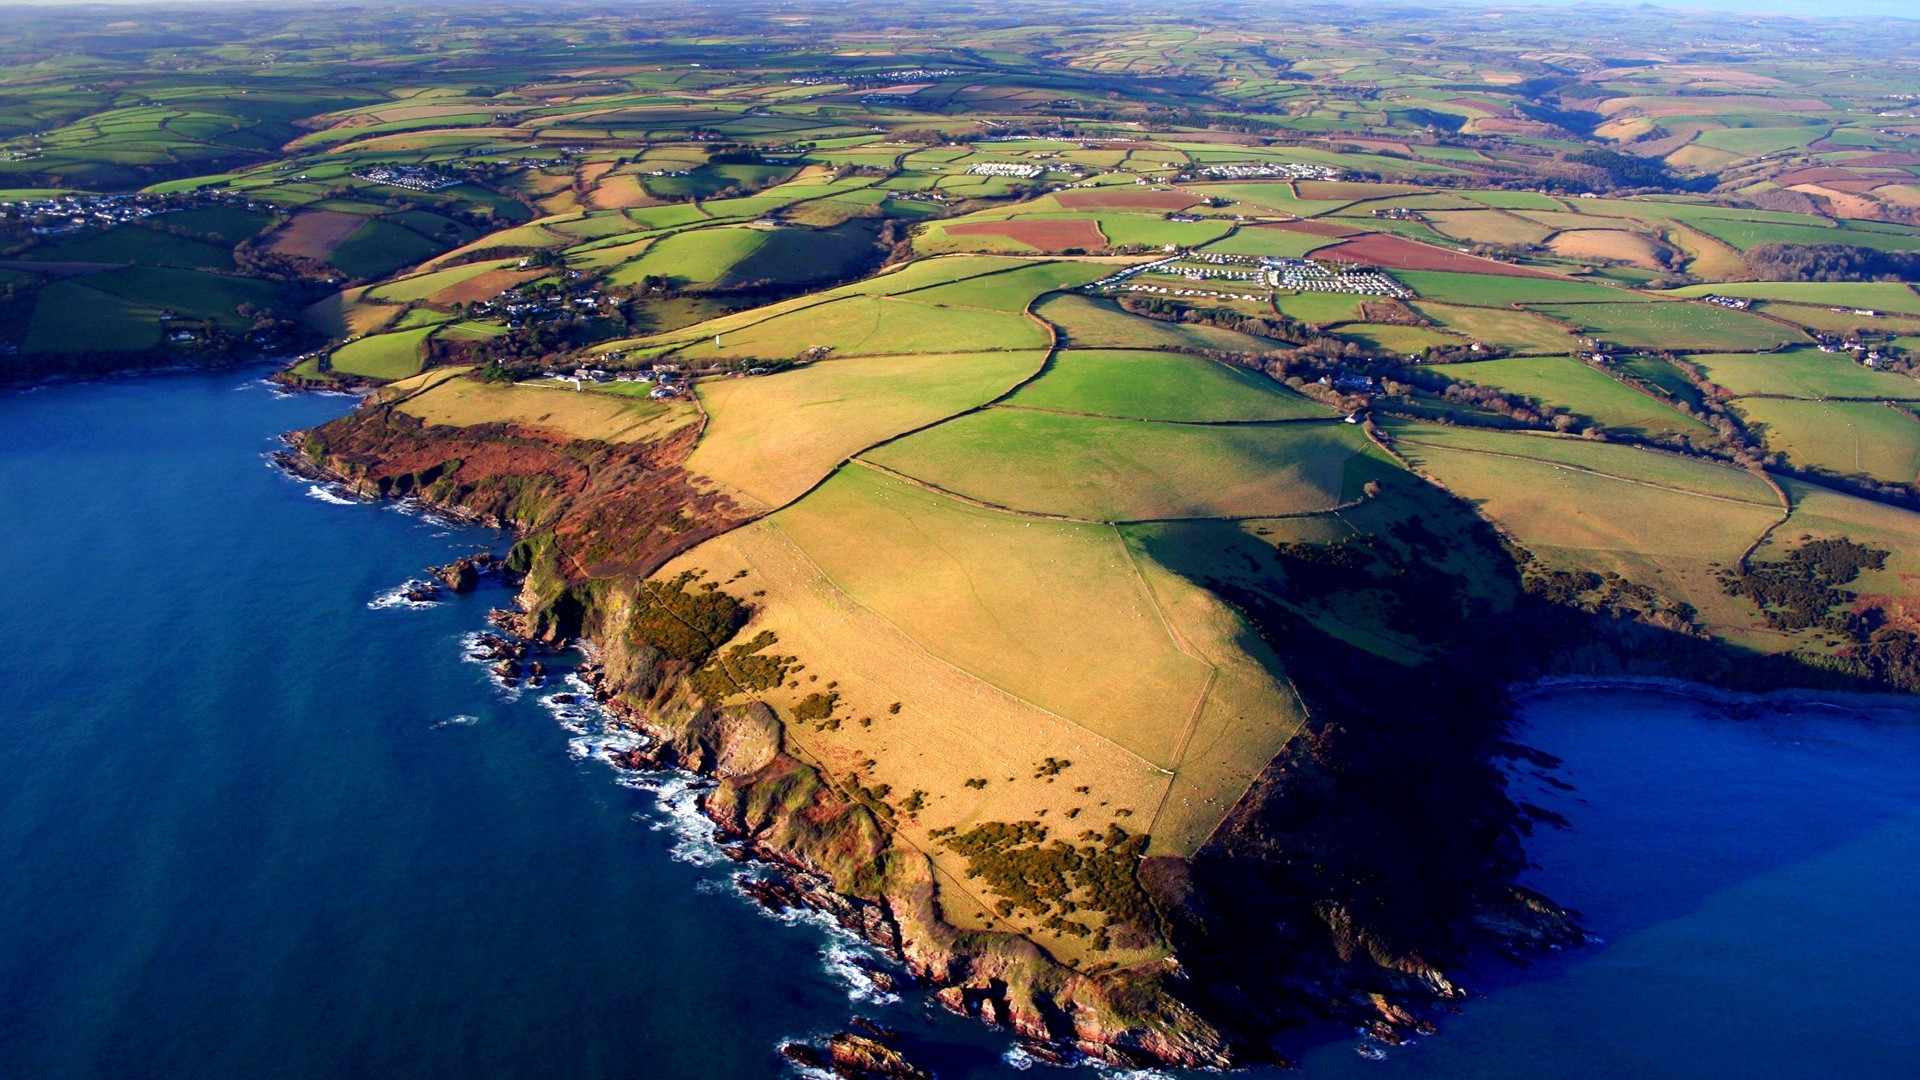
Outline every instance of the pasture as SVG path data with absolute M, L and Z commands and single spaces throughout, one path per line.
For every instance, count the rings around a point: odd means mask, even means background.
M 1204 250 L 1217 253 L 1284 258 L 1299 258 L 1334 242 L 1333 238 L 1298 231 L 1259 225 L 1242 225 L 1232 233 L 1206 245 Z
M 570 383 L 497 385 L 460 377 L 459 372 L 435 370 L 394 388 L 407 394 L 395 407 L 431 425 L 466 426 L 502 423 L 515 425 L 560 443 L 582 438 L 613 443 L 657 438 L 698 420 L 694 407 L 684 403 L 667 403 L 629 396 L 575 391 Z
M 1627 303 L 1529 304 L 1529 309 L 1582 327 L 1587 333 L 1614 346 L 1636 349 L 1673 351 L 1758 350 L 1807 341 L 1805 334 L 1749 313 L 1696 302 L 1639 302 Z
M 1588 423 L 1610 430 L 1644 436 L 1678 433 L 1709 434 L 1711 430 L 1701 421 L 1688 417 L 1583 362 L 1564 356 L 1517 357 L 1448 365 L 1443 370 L 1449 377 L 1516 395 L 1570 412 Z
M 1873 402 L 1827 402 L 1749 397 L 1734 403 L 1744 420 L 1761 435 L 1767 450 L 1784 454 L 1793 465 L 1845 476 L 1859 476 L 1886 483 L 1912 486 L 1920 476 L 1920 420 L 1887 405 Z
M 1420 297 L 1446 303 L 1507 308 L 1517 304 L 1628 301 L 1637 299 L 1636 294 L 1624 290 L 1582 281 L 1545 277 L 1519 277 L 1437 271 L 1403 270 L 1393 273 L 1394 278 L 1413 290 Z
M 157 309 L 87 287 L 75 279 L 51 283 L 38 291 L 30 320 L 20 346 L 23 352 L 36 353 L 113 352 L 149 349 L 160 343 L 162 327 Z
M 1447 329 L 1468 339 L 1494 345 L 1522 354 L 1535 352 L 1564 353 L 1577 344 L 1564 327 L 1521 311 L 1440 303 L 1432 301 L 1418 301 L 1410 304 L 1416 311 Z
M 1040 369 L 1043 352 L 1010 351 L 978 354 L 939 354 L 831 359 L 756 378 L 703 380 L 696 390 L 711 419 L 686 466 L 692 471 L 723 484 L 770 508 L 787 504 L 825 476 L 845 458 L 880 441 L 990 401 Z
M 1689 286 L 1673 290 L 1674 295 L 1693 297 L 1712 295 L 1749 298 L 1789 303 L 1864 309 L 1920 316 L 1920 295 L 1908 284 L 1896 282 L 1736 282 L 1720 284 Z
M 1202 422 L 1271 420 L 1330 416 L 1330 409 L 1299 395 L 1262 374 L 1182 353 L 1111 349 L 1095 350 L 1067 349 L 1055 355 L 1040 378 L 1021 388 L 1006 404 L 1012 406 L 1133 419 Z
M 1391 324 L 1349 323 L 1334 328 L 1332 332 L 1376 352 L 1413 356 L 1430 347 L 1456 346 L 1466 344 L 1464 339 L 1442 331 L 1422 327 Z
M 1920 382 L 1902 375 L 1865 368 L 1844 354 L 1827 354 L 1811 348 L 1796 348 L 1774 353 L 1756 354 L 1697 354 L 1687 357 L 1713 381 L 1735 395 L 1779 395 L 1810 399 L 1833 398 L 1867 398 L 1893 400 L 1920 400 Z
M 1264 339 L 1210 326 L 1163 322 L 1129 314 L 1111 301 L 1077 294 L 1049 296 L 1034 307 L 1034 313 L 1058 328 L 1066 345 L 1087 348 L 1195 348 L 1258 353 L 1273 346 Z
M 334 350 L 329 360 L 332 370 L 344 374 L 382 381 L 395 381 L 415 375 L 420 370 L 424 343 L 434 330 L 430 327 L 364 337 L 347 343 Z
M 954 350 L 1029 349 L 1048 345 L 1046 333 L 1022 314 L 967 308 L 953 308 L 888 297 L 851 296 L 783 314 L 724 333 L 718 346 L 706 336 L 678 351 L 689 358 L 785 358 L 815 347 L 829 347 L 838 355 L 894 355 L 919 352 L 950 352 Z
M 1474 451 L 1416 430 L 1397 428 L 1397 448 L 1420 473 L 1437 480 L 1550 566 L 1581 571 L 1610 571 L 1713 615 L 1730 609 L 1713 574 L 1715 567 L 1731 564 L 1785 514 L 1763 481 L 1743 473 L 1698 461 L 1621 447 L 1517 434 L 1476 433 L 1475 443 L 1488 448 Z M 1554 446 L 1555 456 L 1584 458 L 1579 468 L 1537 454 L 1547 443 L 1570 443 L 1575 449 Z M 1623 455 L 1672 458 L 1661 462 L 1637 461 Z M 1739 498 L 1725 496 L 1744 479 Z
M 986 308 L 1010 312 L 1024 311 L 1033 299 L 1046 293 L 1081 286 L 1114 272 L 1113 265 L 1067 262 L 1041 262 L 977 276 L 946 284 L 930 286 L 908 292 L 892 291 L 892 295 L 915 301 L 953 306 Z
M 1349 464 L 1367 443 L 1357 427 L 1336 422 L 1211 425 L 1148 422 L 993 408 L 961 417 L 867 453 L 865 459 L 959 495 L 1025 513 L 1061 515 L 1079 520 L 1122 522 L 1207 517 L 1256 517 L 1324 511 L 1358 494 L 1358 484 L 1349 485 Z

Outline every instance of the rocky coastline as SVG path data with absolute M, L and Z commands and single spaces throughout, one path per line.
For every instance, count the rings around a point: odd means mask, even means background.
M 1433 1017 L 1466 994 L 1444 970 L 1487 946 L 1506 956 L 1583 941 L 1571 914 L 1510 884 L 1525 859 L 1518 844 L 1521 813 L 1502 793 L 1491 759 L 1500 749 L 1511 703 L 1487 680 L 1400 687 L 1383 700 L 1354 700 L 1350 689 L 1366 680 L 1302 681 L 1323 720 L 1272 763 L 1209 845 L 1192 859 L 1146 858 L 1136 873 L 1175 955 L 1148 970 L 1076 971 L 1016 933 L 956 929 L 940 915 L 930 859 L 895 839 L 886 821 L 787 746 L 782 720 L 764 703 L 715 707 L 692 689 L 689 664 L 670 658 L 634 632 L 645 577 L 675 553 L 734 525 L 736 509 L 693 491 L 678 466 L 691 445 L 580 449 L 565 457 L 514 430 L 429 432 L 374 400 L 341 421 L 293 437 L 286 464 L 302 475 L 376 498 L 416 500 L 452 517 L 507 529 L 521 537 L 508 556 L 485 569 L 518 586 L 518 611 L 502 612 L 478 646 L 501 681 L 545 678 L 540 655 L 572 642 L 594 642 L 594 660 L 580 673 L 616 722 L 646 737 L 643 746 L 615 759 L 622 769 L 683 769 L 715 780 L 701 807 L 738 851 L 775 872 L 747 892 L 764 905 L 822 911 L 890 956 L 943 1007 L 1008 1029 L 1036 1060 L 1088 1058 L 1117 1065 L 1219 1068 L 1287 1062 L 1280 1042 L 1311 1024 L 1331 1022 L 1391 1044 L 1433 1030 Z M 1412 704 L 1452 697 L 1460 729 L 1405 743 Z M 1337 673 L 1338 647 L 1318 641 L 1306 665 Z M 453 588 L 482 565 L 437 567 L 436 579 Z M 1396 878 L 1387 894 L 1363 884 L 1385 871 Z M 605 535 L 609 503 L 621 511 L 619 536 Z M 617 492 L 597 490 L 605 474 L 620 480 Z

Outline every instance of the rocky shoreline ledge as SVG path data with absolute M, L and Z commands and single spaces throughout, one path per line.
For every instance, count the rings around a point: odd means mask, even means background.
M 681 466 L 693 440 L 559 449 L 515 428 L 431 429 L 374 399 L 345 418 L 290 438 L 289 468 L 367 498 L 416 500 L 456 519 L 508 529 L 520 537 L 497 572 L 518 585 L 518 611 L 502 614 L 495 640 L 480 642 L 497 674 L 526 679 L 540 652 L 572 642 L 594 642 L 593 692 L 620 722 L 648 740 L 616 764 L 635 769 L 681 769 L 714 779 L 701 809 L 744 854 L 778 872 L 771 884 L 756 887 L 763 903 L 822 911 L 890 954 L 945 1007 L 1012 1031 L 1038 1060 L 1087 1058 L 1122 1066 L 1228 1067 L 1286 1063 L 1283 1041 L 1327 1022 L 1390 1044 L 1432 1030 L 1432 1015 L 1467 994 L 1443 969 L 1490 945 L 1510 956 L 1584 940 L 1570 913 L 1511 884 L 1522 864 L 1523 813 L 1505 795 L 1497 764 L 1510 711 L 1499 664 L 1476 652 L 1387 685 L 1370 676 L 1372 659 L 1252 596 L 1227 595 L 1278 652 L 1313 709 L 1310 724 L 1262 773 L 1209 841 L 1192 857 L 1147 856 L 1133 868 L 1146 920 L 1170 949 L 1166 960 L 1134 968 L 1081 970 L 1060 962 L 1029 938 L 1003 930 L 958 929 L 941 915 L 929 856 L 897 839 L 887 819 L 787 744 L 784 721 L 762 702 L 714 706 L 692 687 L 696 664 L 656 647 L 643 627 L 651 573 L 678 553 L 745 520 L 741 509 L 693 484 Z M 751 597 L 725 597 L 745 611 Z

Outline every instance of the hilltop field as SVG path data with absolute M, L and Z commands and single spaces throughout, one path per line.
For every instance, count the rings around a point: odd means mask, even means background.
M 37 58 L 0 69 L 0 374 L 5 380 L 274 356 L 285 386 L 369 390 L 362 409 L 301 439 L 306 463 L 375 494 L 421 496 L 514 526 L 526 634 L 597 642 L 603 695 L 656 740 L 651 759 L 719 774 L 710 808 L 767 854 L 872 907 L 864 927 L 971 1010 L 1114 1059 L 1217 1065 L 1272 1056 L 1271 1035 L 1309 1012 L 1403 1032 L 1402 1003 L 1449 994 L 1445 967 L 1496 927 L 1513 948 L 1577 938 L 1552 906 L 1510 888 L 1527 819 L 1498 784 L 1507 682 L 1562 671 L 1659 673 L 1735 686 L 1920 691 L 1920 152 L 1920 52 L 1833 25 L 1507 13 L 1501 33 L 1472 38 L 1437 15 L 1348 27 L 1333 10 L 1232 7 L 1219 19 L 1031 4 L 1022 20 L 862 5 L 804 16 L 750 5 L 740 24 L 663 10 L 647 30 L 593 8 L 429 14 L 251 8 L 215 34 L 162 7 L 99 30 L 66 10 L 0 19 Z M 1271 941 L 1222 945 L 1248 919 L 1279 928 Z

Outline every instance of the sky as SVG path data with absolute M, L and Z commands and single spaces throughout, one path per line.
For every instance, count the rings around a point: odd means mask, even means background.
M 1452 3 L 1484 10 L 1505 7 L 1610 7 L 1655 6 L 1668 8 L 1740 13 L 1767 13 L 1811 17 L 1896 17 L 1906 19 L 1920 19 L 1920 0 L 1437 0 L 1441 4 Z M 197 0 L 0 0 L 0 6 L 27 4 L 58 6 L 92 5 L 102 3 L 143 4 L 191 3 Z M 1361 5 L 1385 7 L 1406 4 L 1433 4 L 1436 0 L 1347 0 Z M 271 2 L 298 3 L 302 0 L 228 0 L 249 3 Z M 538 0 L 503 0 L 507 3 L 534 3 Z M 616 7 L 620 0 L 609 0 Z

